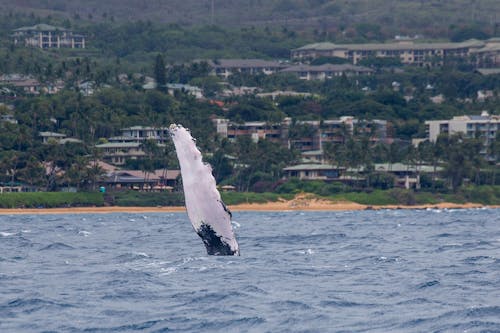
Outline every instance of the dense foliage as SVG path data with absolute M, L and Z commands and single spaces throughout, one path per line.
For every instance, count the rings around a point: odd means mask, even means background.
M 476 139 L 457 136 L 441 139 L 435 144 L 424 144 L 415 149 L 410 143 L 411 139 L 425 137 L 424 120 L 445 119 L 462 114 L 478 114 L 484 110 L 499 115 L 500 75 L 484 76 L 474 71 L 469 62 L 452 59 L 443 66 L 422 68 L 404 67 L 393 61 L 380 62 L 369 58 L 365 64 L 376 70 L 374 75 L 354 77 L 344 76 L 324 81 L 304 81 L 290 74 L 260 75 L 235 74 L 225 82 L 211 74 L 206 61 L 189 62 L 195 59 L 211 60 L 217 58 L 288 58 L 290 49 L 322 38 L 319 31 L 297 33 L 285 28 L 222 28 L 218 26 L 188 27 L 173 24 L 167 25 L 145 21 L 118 23 L 105 20 L 92 24 L 80 19 L 70 20 L 54 16 L 44 19 L 31 15 L 11 14 L 0 21 L 0 74 L 16 73 L 29 74 L 45 84 L 64 80 L 64 88 L 55 94 L 30 95 L 9 85 L 13 93 L 0 95 L 0 115 L 13 113 L 18 123 L 0 122 L 0 183 L 5 184 L 23 183 L 39 189 L 54 190 L 67 186 L 94 191 L 102 170 L 88 167 L 89 163 L 101 157 L 94 145 L 120 134 L 120 128 L 137 125 L 161 127 L 174 123 L 182 124 L 190 129 L 214 170 L 214 175 L 219 183 L 235 185 L 239 191 L 273 191 L 290 192 L 287 187 L 294 187 L 293 183 L 282 184 L 283 167 L 300 161 L 299 152 L 265 140 L 254 142 L 245 136 L 233 142 L 217 136 L 210 120 L 216 117 L 227 118 L 235 122 L 251 121 L 280 122 L 287 116 L 295 120 L 324 120 L 349 115 L 363 120 L 384 119 L 392 124 L 391 135 L 396 139 L 394 143 L 372 143 L 360 133 L 345 134 L 343 144 L 325 145 L 324 150 L 329 162 L 348 168 L 366 169 L 370 172 L 364 183 L 321 185 L 320 194 L 329 195 L 353 189 L 366 191 L 391 188 L 394 180 L 373 170 L 373 164 L 384 162 L 444 166 L 441 180 L 423 178 L 423 187 L 436 191 L 457 190 L 465 183 L 494 185 L 499 183 L 496 167 L 500 154 L 498 140 L 483 148 Z M 43 22 L 77 29 L 88 37 L 90 48 L 83 50 L 42 50 L 12 45 L 8 36 L 13 28 Z M 174 168 L 178 165 L 170 142 L 165 149 L 149 146 L 147 158 L 127 162 L 127 167 L 145 170 L 164 167 Z M 224 97 L 219 94 L 227 85 L 257 87 L 262 91 L 289 90 L 311 93 L 311 97 L 280 97 L 275 100 L 258 98 L 254 95 Z M 344 29 L 354 29 L 356 33 L 346 34 L 338 41 L 381 40 L 386 35 L 374 25 L 355 24 Z M 200 100 L 181 92 L 171 95 L 166 92 L 165 83 L 183 83 L 202 87 L 209 100 Z M 52 142 L 41 144 L 40 131 L 58 132 L 82 141 L 63 145 Z M 293 122 L 289 134 L 298 138 L 312 129 Z M 83 82 L 93 82 L 95 93 L 86 97 L 77 86 Z M 147 76 L 156 78 L 158 89 L 146 90 L 142 87 Z M 491 98 L 480 100 L 477 94 L 479 90 L 492 92 Z M 457 40 L 474 35 L 474 30 L 453 37 Z M 315 183 L 308 183 L 303 190 L 317 192 Z M 442 103 L 433 102 L 431 98 L 442 94 Z M 338 59 L 320 59 L 319 63 L 338 62 Z M 213 103 L 213 99 L 222 99 L 223 106 Z M 486 155 L 476 154 L 481 149 L 488 150 Z M 8 108 L 9 103 L 14 105 L 14 112 Z

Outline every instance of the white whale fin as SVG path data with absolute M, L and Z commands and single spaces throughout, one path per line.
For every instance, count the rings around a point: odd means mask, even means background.
M 180 165 L 187 212 L 190 220 L 197 234 L 201 237 L 209 255 L 239 255 L 239 246 L 232 228 L 231 221 L 232 214 L 222 201 L 215 182 L 210 165 L 203 162 L 201 153 L 197 147 L 193 138 L 188 130 L 180 125 L 172 124 L 170 127 L 170 134 L 173 140 Z

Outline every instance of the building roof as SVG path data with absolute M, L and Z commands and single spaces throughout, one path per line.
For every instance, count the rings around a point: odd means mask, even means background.
M 256 97 L 260 97 L 264 98 L 266 97 L 270 97 L 274 99 L 279 96 L 301 97 L 309 97 L 314 95 L 311 93 L 304 92 L 288 91 L 282 91 L 278 90 L 276 91 L 265 93 L 260 93 L 256 94 Z
M 33 26 L 28 26 L 19 28 L 13 30 L 16 31 L 22 32 L 25 31 L 68 31 L 68 29 L 60 27 L 57 27 L 50 25 L 42 23 L 41 24 L 37 24 Z
M 144 182 L 152 183 L 156 183 L 162 179 L 173 180 L 177 179 L 180 174 L 180 170 L 176 170 L 158 169 L 153 172 L 147 173 L 140 170 L 117 170 L 109 174 L 106 182 L 111 183 L 146 183 Z
M 196 86 L 189 85 L 187 84 L 171 83 L 167 83 L 166 86 L 167 88 L 175 90 L 184 90 L 192 92 L 201 92 L 202 90 L 202 89 Z
M 348 64 L 325 64 L 316 66 L 310 65 L 302 65 L 290 66 L 280 71 L 282 72 L 318 72 L 361 72 L 370 73 L 375 71 L 367 67 Z
M 476 70 L 479 73 L 483 75 L 491 75 L 500 74 L 500 68 L 480 68 Z
M 421 165 L 417 166 L 400 163 L 395 163 L 391 164 L 387 163 L 383 163 L 379 164 L 374 164 L 374 171 L 385 172 L 392 172 L 396 173 L 403 172 L 416 172 L 418 171 L 424 173 L 430 173 L 434 172 L 434 167 L 430 165 Z M 440 167 L 436 167 L 436 171 L 440 171 L 444 168 Z
M 420 50 L 435 49 L 455 49 L 471 47 L 472 48 L 480 48 L 486 46 L 485 42 L 474 39 L 458 43 L 450 42 L 423 43 L 417 42 L 417 43 L 405 41 L 406 42 L 388 43 L 375 43 L 353 44 L 337 44 L 329 42 L 316 43 L 308 44 L 292 51 L 311 50 L 325 51 L 332 50 L 351 50 L 355 51 L 362 50 L 371 50 L 375 51 L 380 50 L 411 50 L 416 49 Z
M 110 142 L 112 143 L 97 144 L 96 147 L 99 148 L 137 148 L 141 146 L 141 143 L 135 142 Z
M 323 155 L 323 150 L 312 150 L 310 151 L 305 151 L 300 154 L 303 156 L 314 156 Z
M 60 144 L 71 143 L 83 143 L 83 141 L 79 139 L 73 138 L 64 138 L 59 141 Z
M 220 59 L 215 62 L 210 60 L 209 64 L 215 68 L 262 68 L 277 67 L 282 68 L 287 67 L 281 63 L 277 61 L 270 61 L 258 59 Z
M 51 137 L 60 138 L 64 138 L 67 136 L 64 134 L 52 132 L 43 131 L 38 134 L 42 137 Z
M 135 126 L 128 127 L 126 128 L 122 128 L 121 131 L 138 130 L 167 130 L 170 128 L 166 127 L 159 127 L 143 126 L 137 125 Z
M 295 171 L 324 170 L 336 170 L 345 169 L 344 167 L 336 166 L 328 164 L 300 164 L 298 165 L 286 167 L 282 170 L 287 171 Z

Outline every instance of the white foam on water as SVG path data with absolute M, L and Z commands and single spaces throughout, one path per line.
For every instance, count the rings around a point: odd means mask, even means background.
M 16 234 L 14 233 L 4 232 L 0 232 L 0 236 L 4 237 L 8 237 Z

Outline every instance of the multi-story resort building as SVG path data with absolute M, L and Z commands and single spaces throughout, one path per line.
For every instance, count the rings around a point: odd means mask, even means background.
M 137 159 L 145 156 L 146 154 L 143 148 L 143 143 L 147 140 L 153 140 L 158 146 L 163 147 L 165 142 L 169 137 L 168 128 L 164 127 L 154 127 L 134 126 L 132 127 L 121 129 L 123 135 L 109 138 L 108 142 L 96 145 L 96 148 L 102 152 L 104 161 L 105 161 L 114 165 L 124 165 L 128 159 Z
M 212 69 L 212 73 L 220 77 L 227 79 L 231 75 L 236 73 L 255 74 L 267 74 L 265 75 L 273 74 L 283 69 L 287 66 L 277 61 L 270 61 L 258 59 L 220 59 L 216 61 L 209 61 L 209 64 Z
M 390 130 L 390 125 L 384 120 L 376 120 L 364 121 L 356 119 L 352 117 L 342 117 L 339 119 L 335 119 L 320 121 L 297 121 L 293 124 L 291 118 L 285 118 L 282 122 L 272 124 L 265 122 L 250 122 L 238 123 L 232 122 L 227 119 L 218 118 L 213 120 L 219 135 L 230 140 L 234 140 L 240 136 L 249 136 L 256 142 L 263 139 L 269 140 L 275 142 L 303 151 L 321 150 L 324 143 L 341 143 L 346 141 L 347 137 L 355 133 L 364 134 L 368 136 L 371 142 L 386 141 L 391 139 Z
M 82 49 L 86 47 L 86 41 L 84 36 L 79 34 L 75 34 L 70 30 L 45 24 L 36 24 L 38 25 L 27 27 L 22 27 L 14 30 L 12 36 L 14 44 L 23 44 L 26 46 L 36 47 L 45 49 L 52 48 L 80 48 Z
M 500 132 L 500 116 L 496 115 L 490 115 L 486 112 L 484 112 L 480 115 L 475 115 L 469 116 L 467 115 L 454 117 L 449 120 L 441 120 L 425 121 L 428 140 L 432 142 L 436 142 L 439 136 L 443 134 L 449 135 L 458 133 L 462 133 L 471 138 L 477 138 L 484 139 L 486 144 L 496 139 L 497 134 Z
M 217 133 L 221 136 L 230 140 L 234 140 L 240 136 L 247 136 L 251 137 L 253 141 L 257 142 L 263 139 L 269 140 L 275 142 L 286 142 L 288 137 L 287 132 L 287 125 L 289 122 L 289 117 L 282 123 L 271 124 L 263 121 L 255 121 L 240 123 L 231 122 L 228 119 L 218 118 L 213 120 L 214 125 L 215 124 Z
M 480 65 L 484 64 L 497 65 L 500 63 L 500 39 L 491 39 L 486 41 L 473 40 L 457 43 L 452 42 L 440 43 L 422 43 L 410 41 L 405 41 L 389 43 L 345 44 L 337 44 L 326 42 L 309 44 L 291 51 L 291 58 L 297 60 L 302 60 L 313 59 L 323 57 L 335 57 L 347 59 L 353 64 L 358 64 L 360 60 L 374 57 L 393 58 L 397 58 L 404 64 L 411 64 L 420 66 L 436 64 L 441 64 L 444 59 L 452 57 L 463 57 L 474 56 L 476 62 Z
M 307 131 L 301 130 L 295 132 L 291 126 L 290 133 L 289 143 L 291 147 L 303 151 L 307 151 L 322 150 L 325 143 L 333 143 L 337 144 L 346 142 L 349 136 L 356 134 L 361 135 L 366 135 L 370 142 L 389 142 L 392 138 L 390 126 L 386 120 L 360 120 L 350 116 L 344 116 L 337 119 L 333 119 L 321 121 L 296 121 L 295 126 L 305 127 Z

